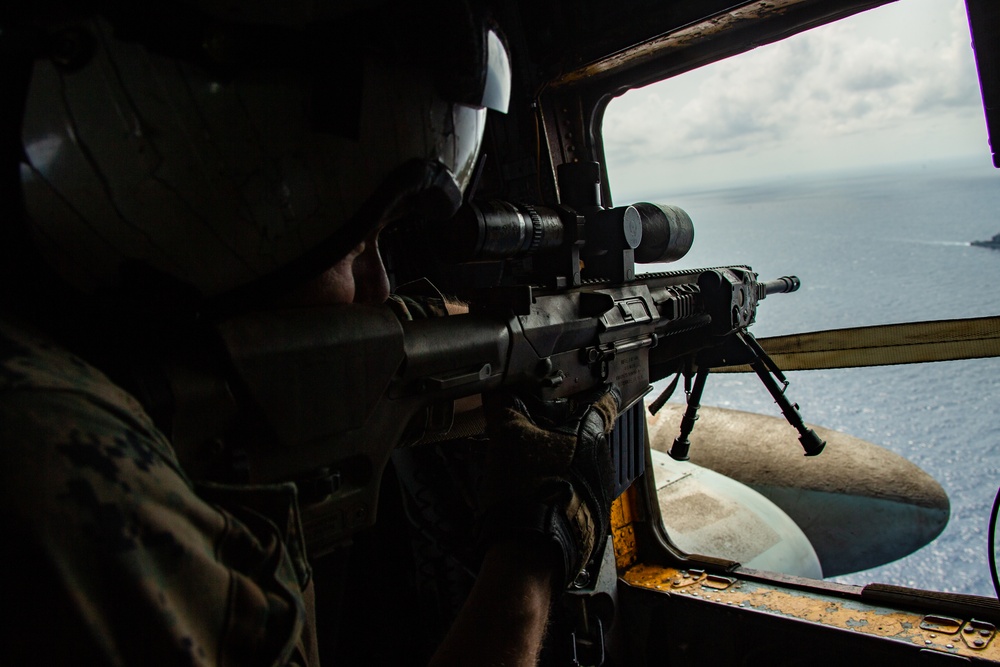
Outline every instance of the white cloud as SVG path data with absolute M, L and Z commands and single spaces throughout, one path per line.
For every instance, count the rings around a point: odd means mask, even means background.
M 611 104 L 604 123 L 605 148 L 614 174 L 640 162 L 647 174 L 666 159 L 687 161 L 714 155 L 729 162 L 764 157 L 781 163 L 783 151 L 790 166 L 806 152 L 813 151 L 812 163 L 835 167 L 850 161 L 844 153 L 845 146 L 856 143 L 862 150 L 853 160 L 862 162 L 871 159 L 864 146 L 885 146 L 886 158 L 901 151 L 892 142 L 939 144 L 947 152 L 962 142 L 935 137 L 934 142 L 916 142 L 914 136 L 938 127 L 940 117 L 957 114 L 982 125 L 982 109 L 962 0 L 907 0 L 770 45 L 669 81 L 632 92 Z M 830 157 L 815 152 L 830 146 Z M 753 169 L 728 165 L 729 169 Z

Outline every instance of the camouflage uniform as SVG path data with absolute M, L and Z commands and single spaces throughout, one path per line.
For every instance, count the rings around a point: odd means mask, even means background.
M 4 606 L 15 619 L 4 623 L 3 662 L 46 664 L 178 665 L 266 665 L 305 664 L 315 660 L 314 631 L 308 621 L 311 591 L 292 485 L 253 489 L 216 487 L 195 488 L 180 467 L 170 445 L 136 401 L 96 369 L 28 329 L 0 321 L 0 510 L 6 542 L 1 570 Z

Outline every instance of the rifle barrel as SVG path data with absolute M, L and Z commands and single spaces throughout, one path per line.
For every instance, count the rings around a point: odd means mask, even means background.
M 778 293 L 790 293 L 798 290 L 801 285 L 800 279 L 796 276 L 784 276 L 773 280 L 767 281 L 762 284 L 767 295 Z

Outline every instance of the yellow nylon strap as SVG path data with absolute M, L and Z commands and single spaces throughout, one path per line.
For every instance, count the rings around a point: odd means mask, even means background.
M 1000 356 L 1000 317 L 977 318 L 894 324 L 831 330 L 765 338 L 758 341 L 779 368 L 785 371 L 889 365 Z M 748 372 L 752 370 L 748 365 L 713 368 L 713 372 Z

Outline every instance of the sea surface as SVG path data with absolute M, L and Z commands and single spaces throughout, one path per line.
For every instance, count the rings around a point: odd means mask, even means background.
M 843 327 L 1000 314 L 1000 251 L 969 245 L 1000 233 L 1000 172 L 981 162 L 929 163 L 868 173 L 842 173 L 767 182 L 727 189 L 678 194 L 649 193 L 649 200 L 679 205 L 691 215 L 696 229 L 694 246 L 681 262 L 649 266 L 649 271 L 749 263 L 764 281 L 788 274 L 799 275 L 803 287 L 794 294 L 772 295 L 760 304 L 753 332 L 757 337 Z M 883 367 L 789 373 L 788 395 L 799 404 L 805 421 L 841 431 L 888 448 L 923 468 L 943 486 L 951 499 L 951 519 L 941 537 L 900 561 L 834 579 L 852 585 L 879 582 L 943 591 L 995 596 L 987 557 L 989 512 L 1000 483 L 1000 358 Z M 781 414 L 755 375 L 718 374 L 710 377 L 702 403 L 772 415 Z

